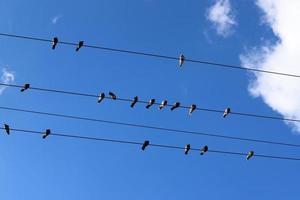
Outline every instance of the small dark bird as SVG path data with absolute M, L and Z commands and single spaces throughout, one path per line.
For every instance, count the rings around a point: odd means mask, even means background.
M 149 147 L 150 142 L 148 140 L 144 141 L 144 142 L 141 149 L 144 151 L 145 150 L 148 145 Z
M 206 145 L 199 151 L 201 151 L 200 155 L 204 155 L 208 150 L 208 146 Z
M 166 101 L 168 100 L 164 100 L 164 102 L 163 100 L 159 106 L 159 108 L 160 110 L 166 106 L 168 102 Z
M 254 156 L 254 151 L 250 151 L 247 156 L 246 159 L 247 160 L 248 160 L 252 157 Z
M 181 66 L 183 65 L 185 60 L 185 56 L 182 54 L 180 54 L 179 59 L 179 67 L 183 67 Z
M 28 89 L 30 88 L 30 84 L 26 83 L 27 84 L 24 84 L 23 88 L 19 91 L 23 92 Z
M 155 99 L 151 99 L 146 107 L 148 110 L 154 103 L 155 105 Z
M 44 139 L 50 135 L 51 134 L 51 130 L 49 129 L 47 129 L 43 135 L 42 138 Z
M 4 128 L 7 134 L 9 135 L 10 133 L 10 128 L 8 124 L 4 124 Z
M 132 101 L 130 106 L 131 106 L 132 109 L 138 101 L 138 96 L 135 96 Z
M 56 37 L 54 37 L 52 41 L 52 49 L 54 50 L 56 47 L 58 43 L 58 38 Z
M 113 92 L 109 92 L 109 95 L 111 99 L 116 100 L 117 98 L 117 97 Z
M 196 105 L 194 104 L 192 104 L 189 109 L 189 115 L 191 115 L 196 109 Z
M 84 41 L 79 41 L 78 45 L 77 46 L 76 51 L 79 51 L 80 48 L 83 47 L 84 43 Z
M 101 93 L 98 98 L 98 103 L 101 103 L 105 97 L 105 93 Z
M 175 102 L 177 103 L 174 103 L 170 110 L 172 111 L 177 108 L 180 107 L 180 102 Z
M 188 143 L 185 147 L 184 152 L 185 150 L 185 155 L 187 155 L 191 147 L 190 143 L 189 145 Z
M 231 113 L 231 109 L 230 108 L 226 108 L 223 114 L 223 118 L 224 118 Z

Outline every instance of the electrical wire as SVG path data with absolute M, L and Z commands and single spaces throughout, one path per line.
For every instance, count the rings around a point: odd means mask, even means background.
M 230 114 L 233 115 L 243 116 L 248 117 L 264 119 L 278 120 L 285 121 L 295 122 L 299 123 L 300 119 L 287 118 L 279 117 L 274 116 L 257 114 L 242 112 L 230 111 Z M 54 93 L 66 94 L 69 95 L 82 96 L 94 98 L 98 98 L 100 96 L 99 95 L 83 93 L 67 91 L 63 90 L 50 89 L 37 87 L 31 87 L 31 85 L 29 89 L 38 91 Z M 197 107 L 196 110 L 201 111 L 217 113 L 224 113 L 224 110 L 215 109 L 203 108 Z M 8 87 L 23 88 L 23 86 L 22 85 L 8 84 L 0 83 L 0 85 Z M 133 100 L 131 99 L 125 98 L 121 98 L 117 97 L 116 100 L 119 101 L 131 102 Z M 138 100 L 137 103 L 148 104 L 148 101 Z M 191 107 L 187 106 L 179 106 L 179 108 L 185 109 L 189 109 Z M 168 107 L 172 107 L 174 105 L 169 104 L 165 105 Z M 154 105 L 160 105 L 160 103 L 154 103 Z M 106 99 L 110 99 L 109 97 L 105 97 Z
M 201 136 L 213 137 L 218 138 L 230 140 L 234 140 L 247 142 L 260 143 L 274 145 L 278 145 L 283 146 L 300 148 L 300 144 L 296 144 L 280 142 L 250 138 L 238 137 L 230 136 L 226 135 L 216 134 L 205 132 L 195 131 L 191 131 L 180 129 L 176 129 L 154 126 L 153 126 L 142 124 L 129 123 L 99 119 L 85 117 L 70 115 L 55 113 L 45 112 L 33 110 L 29 110 L 9 107 L 5 107 L 1 106 L 0 107 L 1 110 L 5 110 L 19 112 L 28 113 L 32 114 L 48 116 L 64 118 L 71 119 L 87 121 L 109 124 L 132 127 L 148 129 L 161 131 L 176 134 L 174 133 L 187 134 Z M 164 133 L 158 132 L 162 135 Z
M 122 140 L 118 140 L 107 138 L 91 137 L 71 134 L 59 133 L 53 133 L 51 132 L 50 136 L 52 136 L 77 139 L 82 140 L 87 140 L 98 141 L 114 143 L 125 144 L 136 145 L 140 146 L 143 145 L 143 142 L 128 141 Z M 257 157 L 269 159 L 287 160 L 296 161 L 300 161 L 300 158 L 289 157 L 281 156 L 258 154 L 255 153 L 254 157 Z M 248 154 L 246 153 L 230 151 L 217 150 L 209 149 L 207 153 L 213 153 L 227 155 L 232 155 L 247 156 Z M 150 143 L 149 146 L 157 147 L 159 148 L 170 149 L 183 150 L 186 148 L 184 147 L 170 145 L 158 144 L 154 144 Z M 28 130 L 24 129 L 20 129 L 10 128 L 10 131 L 14 131 L 20 133 L 26 133 L 43 135 L 45 133 L 38 131 Z M 191 151 L 196 151 L 200 152 L 200 148 L 190 148 Z M 5 129 L 1 127 L 0 129 L 5 130 Z
M 185 58 L 185 61 L 193 63 L 202 64 L 210 66 L 219 67 L 230 69 L 243 70 L 247 71 L 251 71 L 270 74 L 283 76 L 296 78 L 300 78 L 300 75 L 293 74 L 274 71 L 258 69 L 254 68 L 238 66 L 238 65 L 225 64 L 211 61 L 199 60 L 193 59 L 189 59 Z M 123 49 L 113 48 L 101 46 L 90 45 L 84 44 L 83 47 L 108 51 L 124 53 L 137 55 L 144 56 L 159 58 L 171 60 L 178 60 L 179 58 L 177 57 L 151 53 Z M 4 33 L 0 33 L 0 36 L 16 38 L 35 41 L 46 42 L 52 42 L 52 40 L 48 39 L 41 38 L 29 36 L 19 35 Z M 78 45 L 78 43 L 59 41 L 58 43 L 60 44 L 76 46 Z

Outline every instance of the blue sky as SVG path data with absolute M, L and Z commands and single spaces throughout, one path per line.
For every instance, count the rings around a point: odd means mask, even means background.
M 133 146 L 50 137 L 43 141 L 39 136 L 13 133 L 9 136 L 0 133 L 0 199 L 122 199 L 233 199 L 298 199 L 298 163 L 291 161 L 269 160 L 254 157 L 250 162 L 243 157 L 208 154 L 200 158 L 198 151 L 186 156 L 181 151 L 150 148 L 143 152 L 137 147 Z M 142 51 L 174 56 L 182 53 L 189 58 L 212 60 L 217 62 L 248 66 L 254 63 L 255 55 L 263 51 L 263 58 L 257 61 L 261 69 L 276 61 L 272 49 L 283 46 L 289 50 L 288 37 L 275 22 L 285 18 L 280 14 L 269 17 L 269 1 L 222 1 L 230 4 L 229 16 L 235 22 L 224 35 L 217 32 L 218 24 L 209 19 L 209 11 L 219 1 L 183 1 L 133 0 L 129 1 L 109 0 L 82 2 L 42 1 L 0 0 L 1 9 L 0 32 L 49 38 L 56 36 L 61 40 L 73 42 L 83 40 L 88 44 Z M 185 105 L 196 104 L 200 107 L 223 109 L 228 106 L 237 111 L 279 116 L 297 117 L 299 106 L 285 108 L 281 103 L 270 100 L 279 98 L 277 94 L 290 94 L 298 91 L 276 91 L 270 94 L 265 86 L 275 84 L 274 88 L 285 88 L 279 76 L 273 79 L 243 71 L 229 70 L 185 62 L 183 69 L 178 69 L 178 62 L 84 48 L 76 53 L 73 47 L 60 45 L 53 51 L 49 44 L 0 37 L 0 69 L 12 73 L 16 84 L 30 82 L 33 86 L 91 93 L 114 91 L 119 97 L 132 98 L 137 95 L 144 100 L 155 98 L 159 101 L 166 99 L 171 103 L 178 101 Z M 287 125 L 281 121 L 263 120 L 233 116 L 223 119 L 220 115 L 198 111 L 190 117 L 185 110 L 168 111 L 155 108 L 147 110 L 140 103 L 132 110 L 128 103 L 105 101 L 99 105 L 95 99 L 29 91 L 21 94 L 17 89 L 7 88 L 0 95 L 0 105 L 90 117 L 102 119 L 216 133 L 232 136 L 258 138 L 300 144 L 297 124 Z M 143 141 L 147 139 L 154 143 L 184 146 L 189 142 L 195 149 L 208 144 L 210 148 L 232 151 L 247 152 L 253 149 L 256 153 L 298 157 L 299 150 L 295 148 L 229 141 L 214 138 L 164 133 L 157 131 L 18 113 L 1 110 L 0 121 L 17 128 L 43 130 L 50 128 L 54 131 L 125 140 Z M 296 96 L 289 96 L 284 105 L 291 105 L 298 100 Z M 286 68 L 287 72 L 297 73 L 295 69 Z M 284 63 L 284 57 L 277 63 Z M 275 70 L 285 71 L 284 67 Z M 248 59 L 241 59 L 242 55 Z

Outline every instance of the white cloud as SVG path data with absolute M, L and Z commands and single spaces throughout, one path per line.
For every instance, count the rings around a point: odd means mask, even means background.
M 231 5 L 229 0 L 217 0 L 213 6 L 208 9 L 207 18 L 213 24 L 216 29 L 218 35 L 225 37 L 229 36 L 233 31 L 233 27 L 238 23 L 235 21 L 235 17 L 232 11 Z
M 14 76 L 13 72 L 10 72 L 8 71 L 4 68 L 2 71 L 1 79 L 1 83 L 8 84 L 12 84 L 10 83 L 14 82 L 15 77 Z M 7 87 L 5 86 L 0 86 L 0 95 L 2 94 Z
M 64 16 L 60 15 L 57 15 L 53 17 L 51 21 L 53 25 L 54 23 L 54 25 L 57 24 L 57 22 Z
M 267 24 L 278 38 L 278 42 L 271 44 L 266 44 L 260 47 L 252 49 L 251 51 L 241 56 L 241 61 L 244 67 L 253 67 L 258 69 L 282 72 L 293 74 L 300 74 L 300 26 L 299 22 L 300 14 L 300 0 L 257 0 L 256 3 L 259 8 L 263 11 L 263 22 Z M 255 73 L 255 79 L 249 84 L 249 90 L 252 95 L 256 97 L 261 97 L 266 104 L 286 118 L 300 118 L 300 79 L 259 73 Z M 300 123 L 287 122 L 295 131 L 300 132 Z

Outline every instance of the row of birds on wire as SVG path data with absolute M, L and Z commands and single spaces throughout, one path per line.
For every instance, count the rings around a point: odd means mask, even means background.
M 156 101 L 153 97 L 152 100 L 151 98 L 146 106 L 146 109 L 150 109 L 155 103 L 156 105 Z M 138 96 L 135 96 L 132 100 L 130 106 L 132 109 L 139 101 L 139 100 Z M 103 91 L 101 94 L 100 92 L 98 99 L 98 103 L 101 103 L 106 97 L 105 93 Z M 180 108 L 181 104 L 180 102 L 176 102 L 171 106 L 170 110 L 172 111 L 178 108 Z M 189 115 L 193 115 L 192 114 L 197 108 L 196 104 L 192 104 L 189 108 Z M 168 101 L 167 100 L 163 100 L 159 106 L 159 111 L 168 105 Z M 116 94 L 110 91 L 108 94 L 109 98 L 110 98 L 113 100 L 117 100 L 117 98 Z M 231 113 L 231 109 L 229 107 L 224 110 L 223 117 L 224 118 Z M 26 83 L 20 91 L 23 92 L 26 90 L 28 90 L 30 88 L 30 84 L 28 83 Z
M 142 151 L 145 151 L 148 146 L 150 146 L 150 142 L 149 140 L 145 140 L 142 145 L 141 148 Z M 50 134 L 51 136 L 51 129 L 47 129 L 43 132 L 42 137 L 44 139 L 46 139 Z M 201 148 L 200 149 L 200 155 L 204 155 L 205 153 L 209 151 L 209 149 L 207 145 L 206 145 Z M 190 144 L 186 144 L 184 148 L 184 154 L 187 155 L 191 149 L 191 145 Z M 11 129 L 9 125 L 8 124 L 4 124 L 4 129 L 8 136 L 11 132 Z M 249 151 L 246 157 L 247 160 L 254 156 L 254 151 Z
M 56 49 L 57 44 L 58 46 L 59 41 L 58 37 L 54 37 L 52 40 L 52 48 L 53 50 Z M 182 54 L 180 54 L 178 59 L 179 61 L 178 60 L 179 64 L 179 67 L 182 67 L 185 61 L 185 56 Z M 84 41 L 79 41 L 77 45 L 76 44 L 76 48 L 75 51 L 78 52 L 83 46 L 84 48 Z

